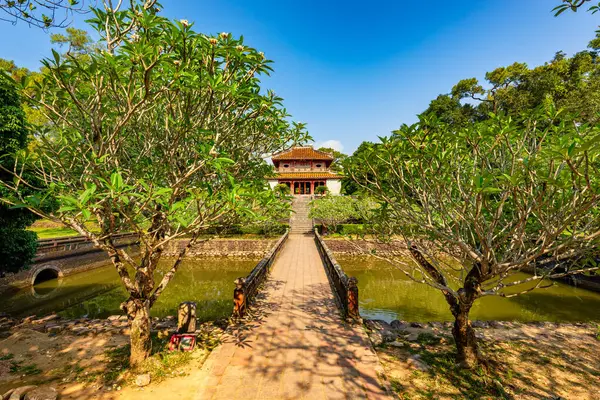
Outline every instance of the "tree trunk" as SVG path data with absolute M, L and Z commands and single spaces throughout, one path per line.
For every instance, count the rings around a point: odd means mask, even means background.
M 130 357 L 130 365 L 133 369 L 150 356 L 151 352 L 152 344 L 150 332 L 151 331 L 150 316 L 150 309 L 149 300 L 145 299 L 137 299 L 131 298 L 122 304 L 122 307 L 127 314 L 130 325 L 130 344 L 131 348 Z
M 484 268 L 477 263 L 469 272 L 465 280 L 465 287 L 458 290 L 458 296 L 453 295 L 450 290 L 442 289 L 445 298 L 455 319 L 454 325 L 452 331 L 457 350 L 457 363 L 464 368 L 472 368 L 478 365 L 484 361 L 479 353 L 477 339 L 474 331 L 469 320 L 469 313 L 474 301 L 476 300 L 480 292 L 480 282 L 485 281 L 485 276 L 481 275 Z M 409 243 L 409 249 L 413 257 L 426 272 L 430 277 L 443 287 L 448 287 L 447 281 L 443 273 L 428 261 L 425 258 L 417 246 Z
M 455 320 L 452 332 L 456 344 L 457 354 L 457 362 L 461 367 L 469 369 L 476 367 L 482 361 L 480 353 L 478 348 L 478 344 L 474 329 L 472 328 L 469 316 L 470 306 L 466 307 L 463 306 L 459 312 L 455 316 Z

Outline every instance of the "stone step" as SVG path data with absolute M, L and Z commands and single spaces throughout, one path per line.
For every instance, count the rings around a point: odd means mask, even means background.
M 290 219 L 290 232 L 292 233 L 301 234 L 312 233 L 314 229 L 313 222 L 312 218 L 308 217 L 310 210 L 309 204 L 312 199 L 308 197 L 298 197 L 293 199 L 292 207 L 294 211 Z

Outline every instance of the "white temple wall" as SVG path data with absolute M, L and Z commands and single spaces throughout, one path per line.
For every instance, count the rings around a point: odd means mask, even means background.
M 341 180 L 339 179 L 330 179 L 326 180 L 326 185 L 332 195 L 340 195 L 341 191 Z

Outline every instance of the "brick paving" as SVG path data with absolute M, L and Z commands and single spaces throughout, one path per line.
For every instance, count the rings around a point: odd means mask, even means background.
M 378 377 L 382 370 L 365 333 L 359 325 L 349 325 L 342 321 L 333 297 L 322 262 L 312 235 L 291 235 L 274 264 L 271 274 L 254 313 L 253 321 L 239 327 L 230 332 L 227 340 L 213 351 L 202 368 L 204 378 L 196 399 L 226 400 L 235 399 L 382 399 L 391 398 Z

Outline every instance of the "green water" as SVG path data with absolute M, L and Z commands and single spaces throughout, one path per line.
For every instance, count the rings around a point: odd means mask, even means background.
M 122 314 L 119 308 L 120 303 L 127 298 L 127 293 L 121 284 L 115 268 L 112 265 L 65 277 L 61 280 L 52 280 L 41 283 L 32 288 L 24 289 L 8 295 L 4 294 L 0 302 L 0 312 L 6 312 L 13 316 L 20 317 L 31 315 L 40 316 L 56 312 L 67 318 L 77 318 L 85 316 L 92 318 L 104 318 L 110 315 Z M 227 258 L 213 257 L 200 260 L 187 260 L 182 263 L 174 277 L 151 310 L 151 316 L 162 317 L 169 315 L 176 315 L 178 305 L 184 301 L 196 301 L 198 318 L 203 321 L 226 317 L 231 314 L 232 308 L 233 282 L 237 277 L 246 276 L 259 260 L 234 260 Z M 172 261 L 165 260 L 160 266 L 156 276 L 157 283 Z
M 452 320 L 448 305 L 440 291 L 429 286 L 411 281 L 399 269 L 384 261 L 371 257 L 352 257 L 338 256 L 337 260 L 347 274 L 358 279 L 360 307 L 363 318 L 382 319 L 389 322 L 395 319 L 419 322 Z M 500 320 L 569 322 L 600 321 L 600 294 L 557 282 L 550 288 L 540 289 L 516 297 L 506 298 L 495 296 L 488 296 L 477 300 L 472 308 L 471 320 Z M 524 273 L 518 273 L 512 278 L 516 279 L 528 276 Z

